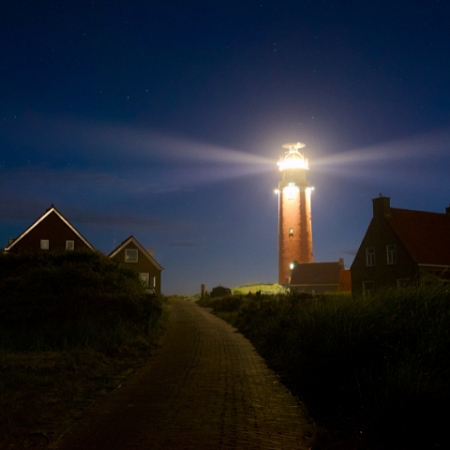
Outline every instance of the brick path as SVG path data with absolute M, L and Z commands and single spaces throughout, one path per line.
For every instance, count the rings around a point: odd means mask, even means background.
M 137 449 L 144 450 L 169 449 L 307 449 L 311 427 L 295 400 L 246 339 L 228 324 L 191 302 L 172 303 L 172 313 L 168 333 L 163 347 L 147 366 L 128 379 L 121 387 L 102 399 L 86 412 L 82 420 L 72 427 L 53 448 L 61 450 Z

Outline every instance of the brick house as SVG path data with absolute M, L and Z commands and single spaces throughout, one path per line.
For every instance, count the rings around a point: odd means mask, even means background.
M 354 294 L 369 294 L 375 290 L 385 287 L 396 287 L 420 280 L 443 280 L 450 281 L 450 207 L 446 208 L 446 213 L 437 213 L 390 208 L 390 198 L 381 195 L 373 200 L 373 217 L 364 237 L 351 267 L 352 290 Z
M 314 293 L 338 292 L 341 274 L 344 270 L 344 262 L 342 258 L 336 262 L 328 262 L 294 263 L 294 267 L 292 270 L 290 283 L 288 286 L 291 291 Z M 345 289 L 341 289 L 342 293 Z
M 128 265 L 136 270 L 140 275 L 143 282 L 151 292 L 161 293 L 161 273 L 163 269 L 156 261 L 148 250 L 144 249 L 142 245 L 132 236 L 130 236 L 108 255 L 109 258 L 114 259 L 120 262 Z
M 4 248 L 6 253 L 11 253 L 20 254 L 39 251 L 56 251 L 89 250 L 94 250 L 93 246 L 84 238 L 56 208 L 52 205 L 48 210 L 19 236 L 15 239 L 10 239 L 8 247 Z

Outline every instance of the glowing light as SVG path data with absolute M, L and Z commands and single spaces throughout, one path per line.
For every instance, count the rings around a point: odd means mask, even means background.
M 292 200 L 295 197 L 299 190 L 299 188 L 295 186 L 288 186 L 283 189 L 283 193 L 284 193 L 288 200 Z
M 275 194 L 279 194 L 280 190 L 279 189 L 275 189 L 274 192 Z
M 285 157 L 280 159 L 277 164 L 279 166 L 279 170 L 282 171 L 288 169 L 300 169 L 309 170 L 308 161 L 304 157 L 299 151 L 299 149 L 304 147 L 305 145 L 299 142 L 295 143 L 291 143 L 283 145 L 283 148 L 288 148 L 288 151 Z
M 294 269 L 294 263 L 290 263 L 289 267 L 291 270 Z

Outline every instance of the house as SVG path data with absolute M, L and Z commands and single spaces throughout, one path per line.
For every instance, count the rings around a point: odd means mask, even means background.
M 135 269 L 140 275 L 143 282 L 151 292 L 161 293 L 161 272 L 163 269 L 152 256 L 150 252 L 143 247 L 133 236 L 130 236 L 108 255 L 109 258 L 114 259 Z
M 314 293 L 337 292 L 339 285 L 340 275 L 344 268 L 344 262 L 342 258 L 336 262 L 299 263 L 295 264 L 292 270 L 290 283 L 289 287 L 291 291 Z
M 56 251 L 89 250 L 94 250 L 93 246 L 84 238 L 56 208 L 52 205 L 48 210 L 19 236 L 15 239 L 10 239 L 9 244 L 5 249 L 5 253 L 11 253 L 20 254 L 39 251 Z
M 352 293 L 366 295 L 380 288 L 401 286 L 416 281 L 439 280 L 450 281 L 450 207 L 446 208 L 446 213 L 437 213 L 390 208 L 390 197 L 384 197 L 380 194 L 379 198 L 373 199 L 373 216 L 362 242 L 351 267 Z

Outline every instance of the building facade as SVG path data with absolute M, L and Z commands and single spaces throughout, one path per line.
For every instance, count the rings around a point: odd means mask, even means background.
M 298 150 L 305 146 L 301 142 L 282 145 L 288 150 L 278 163 L 282 178 L 276 191 L 278 195 L 278 228 L 279 250 L 278 278 L 279 284 L 288 284 L 290 280 L 290 275 L 295 263 L 309 263 L 313 261 L 311 218 L 311 186 L 305 176 L 308 169 L 308 162 Z
M 132 268 L 138 272 L 143 283 L 149 292 L 161 293 L 161 273 L 163 269 L 153 257 L 150 251 L 146 250 L 133 236 L 130 236 L 117 247 L 108 257 L 118 261 Z
M 373 200 L 373 217 L 371 221 L 357 253 L 351 267 L 352 293 L 358 295 L 369 295 L 375 291 L 384 288 L 395 288 L 419 281 L 428 281 L 435 280 L 450 282 L 450 208 L 446 208 L 446 213 L 438 213 L 391 208 L 390 203 L 390 198 L 381 196 Z

